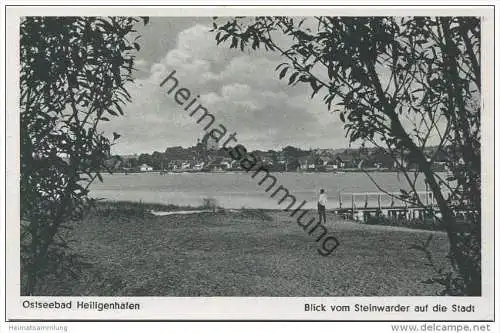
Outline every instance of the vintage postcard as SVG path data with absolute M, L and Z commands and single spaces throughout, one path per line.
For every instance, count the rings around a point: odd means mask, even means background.
M 494 321 L 494 77 L 494 7 L 402 7 L 147 7 L 7 6 L 6 11 L 6 187 L 6 319 L 11 320 L 160 320 L 490 321 Z

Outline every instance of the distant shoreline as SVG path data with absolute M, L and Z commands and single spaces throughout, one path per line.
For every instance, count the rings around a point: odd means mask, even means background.
M 249 173 L 245 170 L 233 169 L 222 171 L 202 171 L 196 170 L 162 171 L 157 170 L 149 171 L 132 171 L 128 172 L 122 171 L 116 171 L 111 173 L 107 172 L 100 172 L 103 174 L 162 174 L 168 175 L 175 174 L 185 174 L 189 173 L 198 174 L 224 174 L 245 173 Z M 300 174 L 333 174 L 356 173 L 375 172 L 394 173 L 401 172 L 397 170 L 387 169 L 341 169 L 343 170 L 333 171 L 277 171 L 269 170 L 269 172 L 274 173 L 281 174 L 285 173 Z M 414 172 L 415 170 L 409 168 L 408 172 Z

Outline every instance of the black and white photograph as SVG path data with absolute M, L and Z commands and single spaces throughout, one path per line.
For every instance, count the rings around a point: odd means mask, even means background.
M 492 109 L 485 110 L 484 89 L 484 17 L 477 15 L 421 15 L 350 15 L 248 15 L 240 9 L 241 16 L 197 16 L 56 15 L 24 16 L 19 19 L 19 123 L 19 193 L 8 194 L 19 197 L 19 297 L 113 297 L 113 302 L 59 302 L 55 308 L 76 307 L 101 311 L 139 308 L 139 304 L 125 301 L 127 297 L 197 298 L 368 297 L 354 305 L 336 305 L 328 312 L 354 312 L 415 313 L 420 309 L 396 303 L 369 303 L 372 297 L 485 297 L 492 290 L 493 276 L 485 276 L 485 244 L 494 238 L 484 233 L 484 211 L 494 209 L 484 203 L 484 171 L 494 172 L 494 164 L 485 165 L 485 154 L 494 154 L 484 147 L 484 118 L 492 119 Z M 458 302 L 447 310 L 457 316 L 475 313 L 474 305 Z M 304 313 L 324 312 L 325 302 L 299 304 Z M 40 307 L 40 303 L 28 301 L 21 304 L 26 310 Z

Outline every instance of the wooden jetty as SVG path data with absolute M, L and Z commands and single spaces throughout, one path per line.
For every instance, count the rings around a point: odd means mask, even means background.
M 365 222 L 371 216 L 381 215 L 387 217 L 412 219 L 419 218 L 423 218 L 428 214 L 434 216 L 439 216 L 439 210 L 432 193 L 428 191 L 417 192 L 421 202 L 425 204 L 425 207 L 413 205 L 398 198 L 401 194 L 400 192 L 370 192 L 348 193 L 339 193 L 338 200 L 338 205 L 334 212 L 340 215 L 347 219 L 351 219 Z

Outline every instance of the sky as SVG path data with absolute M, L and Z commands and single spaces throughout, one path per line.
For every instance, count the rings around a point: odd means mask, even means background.
M 216 45 L 214 32 L 210 32 L 212 22 L 210 18 L 178 17 L 153 17 L 148 25 L 136 27 L 142 36 L 139 42 L 141 49 L 136 54 L 136 80 L 126 86 L 133 100 L 123 108 L 126 115 L 114 118 L 101 128 L 107 133 L 116 132 L 122 135 L 118 143 L 113 146 L 112 153 L 117 154 L 151 153 L 155 151 L 163 152 L 167 147 L 176 146 L 190 147 L 205 134 L 202 127 L 175 101 L 173 94 L 169 95 L 167 85 L 160 87 L 160 83 L 174 70 L 179 83 L 177 89 L 183 87 L 189 90 L 192 96 L 199 95 L 198 101 L 216 118 L 216 123 L 224 125 L 229 133 L 236 132 L 238 141 L 250 149 L 280 149 L 290 144 L 306 149 L 325 148 L 343 148 L 348 146 L 343 125 L 335 114 L 330 114 L 320 95 L 312 100 L 309 86 L 288 87 L 286 80 L 279 80 L 275 67 L 284 60 L 278 53 L 263 51 L 243 51 Z

